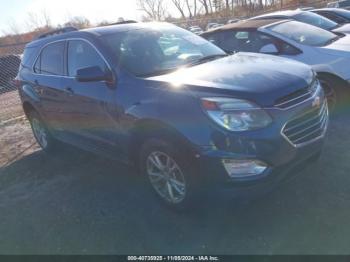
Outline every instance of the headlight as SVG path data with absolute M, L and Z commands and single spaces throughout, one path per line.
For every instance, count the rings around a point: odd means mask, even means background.
M 272 121 L 271 117 L 262 109 L 256 105 L 248 101 L 239 99 L 231 98 L 227 98 L 216 97 L 212 98 L 202 98 L 202 105 L 203 109 L 207 112 L 208 116 L 221 126 L 231 131 L 243 131 L 254 130 L 262 128 L 268 126 Z

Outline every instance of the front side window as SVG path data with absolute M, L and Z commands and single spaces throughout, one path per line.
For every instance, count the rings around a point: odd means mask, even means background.
M 335 14 L 329 12 L 319 11 L 317 13 L 333 21 L 334 21 L 339 24 L 346 23 L 347 23 L 347 20 L 343 18 L 342 17 Z
M 315 14 L 311 12 L 304 12 L 295 16 L 295 19 L 301 22 L 309 24 L 322 28 L 326 30 L 330 30 L 335 28 L 339 25 L 329 19 L 317 14 Z
M 216 56 L 224 56 L 225 52 L 208 41 L 186 30 L 172 26 L 166 25 L 157 25 L 153 28 L 133 30 L 127 32 L 111 34 L 102 36 L 102 39 L 113 52 L 118 59 L 119 65 L 137 76 L 146 76 L 157 75 L 171 71 L 190 64 L 205 58 Z
M 330 32 L 314 26 L 296 21 L 287 21 L 268 27 L 271 31 L 279 34 L 300 44 L 312 46 L 322 46 L 326 45 L 334 40 L 338 38 L 338 36 Z
M 88 67 L 92 67 L 97 66 L 103 71 L 107 70 L 106 64 L 100 54 L 88 43 L 84 41 L 80 40 L 70 40 L 68 46 L 68 75 L 73 77 L 76 76 L 77 70 Z
M 35 72 L 38 73 L 46 75 L 64 75 L 64 58 L 65 42 L 63 41 L 62 41 L 50 44 L 43 49 L 35 65 Z
M 337 13 L 343 17 L 346 17 L 344 18 L 350 19 L 350 11 L 342 9 L 340 9 L 336 11 Z

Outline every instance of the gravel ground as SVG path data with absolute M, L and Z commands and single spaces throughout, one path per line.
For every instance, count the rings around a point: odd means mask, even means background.
M 333 121 L 324 152 L 318 164 L 313 165 L 304 170 L 294 182 L 276 188 L 273 192 L 250 203 L 239 203 L 228 196 L 218 192 L 205 199 L 191 211 L 184 213 L 175 213 L 159 204 L 140 178 L 132 168 L 68 147 L 55 155 L 47 156 L 35 145 L 27 122 L 21 119 L 0 127 L 0 146 L 1 150 L 0 171 L 0 254 L 183 254 L 350 254 L 350 160 L 349 117 L 342 117 Z

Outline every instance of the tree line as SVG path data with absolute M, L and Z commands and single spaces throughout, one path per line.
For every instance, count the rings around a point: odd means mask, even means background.
M 289 6 L 301 4 L 307 4 L 308 0 L 137 0 L 138 9 L 144 13 L 143 20 L 168 20 L 172 18 L 172 14 L 170 14 L 168 10 L 175 9 L 180 17 L 183 19 L 191 19 L 199 17 L 216 15 L 221 16 L 232 16 L 243 17 L 267 9 L 276 8 L 282 8 L 285 6 Z

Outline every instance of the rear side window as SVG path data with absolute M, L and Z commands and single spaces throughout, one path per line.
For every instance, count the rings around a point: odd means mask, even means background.
M 65 41 L 60 41 L 62 42 L 58 42 L 47 45 L 42 51 L 34 67 L 35 72 L 38 73 L 46 75 L 64 75 L 64 57 Z
M 77 70 L 83 68 L 96 66 L 100 67 L 104 71 L 108 70 L 106 64 L 100 54 L 88 43 L 84 41 L 78 40 L 69 41 L 68 50 L 68 72 L 69 76 L 76 76 Z

